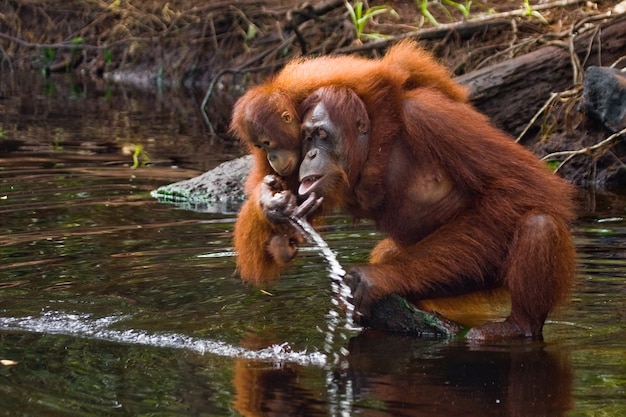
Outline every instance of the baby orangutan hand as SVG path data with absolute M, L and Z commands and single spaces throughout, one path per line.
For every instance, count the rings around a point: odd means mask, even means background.
M 301 205 L 297 205 L 297 197 L 285 188 L 284 184 L 277 176 L 269 175 L 263 179 L 260 204 L 268 220 L 274 224 L 275 231 L 268 241 L 266 249 L 275 262 L 282 266 L 286 265 L 297 255 L 299 245 L 303 243 L 304 239 L 299 228 L 294 227 L 293 222 L 299 218 L 305 218 L 317 209 L 322 202 L 322 198 L 317 198 L 313 195 L 306 199 Z
M 296 195 L 290 191 L 285 189 L 284 183 L 277 177 L 273 175 L 267 175 L 264 179 L 261 188 L 261 196 L 259 202 L 264 213 L 269 221 L 275 224 L 283 224 L 288 223 L 292 220 L 300 218 L 305 218 L 312 214 L 321 205 L 323 198 L 317 198 L 313 192 L 302 204 L 298 205 Z

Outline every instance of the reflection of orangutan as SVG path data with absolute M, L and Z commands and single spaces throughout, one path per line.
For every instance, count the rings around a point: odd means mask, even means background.
M 358 95 L 348 88 L 333 86 L 320 88 L 302 103 L 303 157 L 300 167 L 300 196 L 306 196 L 313 192 L 324 198 L 323 206 L 343 207 L 356 217 L 375 219 L 378 230 L 389 235 L 373 251 L 370 264 L 351 269 L 345 278 L 352 290 L 356 310 L 366 319 L 373 303 L 394 292 L 412 301 L 457 295 L 484 289 L 504 287 L 511 296 L 511 313 L 504 322 L 490 323 L 471 329 L 469 339 L 483 339 L 525 337 L 540 338 L 544 321 L 553 307 L 569 291 L 575 272 L 575 254 L 568 226 L 573 216 L 570 187 L 551 172 L 529 152 L 504 133 L 491 126 L 487 119 L 467 104 L 452 100 L 434 88 L 418 88 L 407 91 L 382 83 L 369 95 Z M 366 108 L 388 109 L 383 112 L 367 112 Z
M 298 185 L 297 171 L 300 159 L 300 115 L 297 110 L 299 103 L 316 89 L 325 85 L 339 85 L 351 88 L 363 97 L 366 104 L 380 104 L 376 97 L 376 86 L 380 84 L 393 86 L 398 89 L 408 90 L 431 85 L 453 100 L 463 102 L 467 100 L 467 91 L 451 79 L 446 68 L 440 65 L 426 52 L 408 40 L 395 45 L 382 59 L 368 59 L 351 56 L 338 56 L 299 60 L 290 63 L 271 81 L 251 89 L 239 99 L 234 108 L 231 129 L 254 157 L 253 167 L 246 182 L 246 189 L 249 199 L 242 207 L 235 227 L 234 245 L 238 255 L 238 270 L 243 280 L 253 283 L 264 283 L 276 278 L 279 272 L 296 254 L 301 237 L 291 226 L 267 219 L 266 212 L 273 208 L 295 205 L 295 197 L 288 193 L 277 193 L 282 187 L 295 193 Z M 370 110 L 380 113 L 380 120 L 395 121 L 398 116 L 384 107 Z M 377 136 L 393 137 L 394 132 L 386 132 L 387 124 L 375 124 L 371 127 Z M 381 170 L 373 166 L 362 171 L 360 175 L 374 180 Z M 263 184 L 263 178 L 269 174 L 279 175 L 283 181 Z
M 461 415 L 465 417 L 502 416 L 520 417 L 524 416 L 543 417 L 567 416 L 572 407 L 572 392 L 573 378 L 570 359 L 562 349 L 544 349 L 535 345 L 522 344 L 518 346 L 467 349 L 463 344 L 426 344 L 419 340 L 375 332 L 364 332 L 349 341 L 347 360 L 348 366 L 336 372 L 325 396 L 319 380 L 322 376 L 318 370 L 289 364 L 279 366 L 237 358 L 235 364 L 233 385 L 236 390 L 233 408 L 245 417 L 268 416 L 307 416 L 332 414 L 329 410 L 342 415 L 423 417 Z M 342 397 L 342 393 L 349 393 L 348 397 Z

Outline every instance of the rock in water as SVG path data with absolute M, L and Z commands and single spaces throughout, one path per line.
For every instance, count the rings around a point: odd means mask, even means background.
M 151 192 L 152 196 L 161 202 L 174 204 L 183 208 L 203 212 L 226 213 L 236 213 L 246 197 L 244 191 L 244 183 L 252 165 L 252 157 L 248 155 L 237 159 L 225 162 L 213 169 L 199 176 L 186 180 L 163 186 Z

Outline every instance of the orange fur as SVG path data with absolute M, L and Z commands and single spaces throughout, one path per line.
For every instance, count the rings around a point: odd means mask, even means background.
M 297 59 L 290 63 L 273 79 L 259 86 L 252 88 L 238 100 L 234 107 L 230 130 L 254 156 L 253 168 L 246 182 L 246 190 L 249 197 L 238 217 L 234 233 L 234 246 L 238 254 L 237 263 L 238 272 L 244 281 L 259 284 L 273 280 L 282 268 L 267 252 L 267 243 L 277 231 L 274 225 L 265 218 L 258 200 L 260 194 L 257 189 L 265 175 L 275 174 L 267 160 L 266 154 L 255 146 L 260 136 L 270 137 L 282 147 L 288 149 L 300 149 L 299 123 L 300 119 L 298 107 L 302 101 L 316 89 L 325 85 L 340 85 L 354 89 L 368 99 L 382 85 L 392 85 L 396 88 L 409 89 L 425 86 L 434 87 L 453 100 L 465 102 L 468 96 L 467 90 L 449 77 L 448 70 L 411 40 L 404 40 L 391 48 L 382 59 L 370 59 L 353 56 L 328 56 L 311 59 Z M 283 179 L 289 190 L 295 192 L 298 183 L 297 172 Z M 394 131 L 384 132 L 386 125 L 371 126 L 378 136 L 394 136 Z M 378 169 L 366 169 L 363 176 L 374 179 L 381 174 Z M 390 120 L 398 117 L 384 106 L 378 110 Z M 289 123 L 285 122 L 283 116 L 289 114 Z
M 274 231 L 274 227 L 266 218 L 263 212 L 258 206 L 258 192 L 261 190 L 256 190 L 243 205 L 239 214 L 239 219 L 245 219 L 245 221 L 238 221 L 235 226 L 234 235 L 234 245 L 238 252 L 238 267 L 239 274 L 249 282 L 254 284 L 258 284 L 270 282 L 275 279 L 278 275 L 281 265 L 273 259 L 270 256 L 266 249 L 270 237 Z
M 509 292 L 502 288 L 488 290 L 477 291 L 457 296 L 415 300 L 415 306 L 420 310 L 437 313 L 464 326 L 472 327 L 503 319 L 509 315 L 511 306 Z M 379 242 L 370 254 L 370 264 L 381 264 L 397 255 L 401 250 L 393 239 L 387 238 Z
M 503 132 L 493 127 L 486 118 L 467 104 L 452 99 L 437 89 L 429 88 L 402 89 L 384 81 L 368 94 L 357 93 L 365 103 L 372 125 L 368 157 L 356 183 L 340 189 L 325 188 L 324 182 L 314 191 L 332 201 L 340 201 L 352 215 L 374 219 L 378 229 L 390 236 L 373 251 L 371 264 L 353 268 L 347 276 L 357 309 L 366 317 L 373 303 L 390 294 L 400 294 L 415 302 L 501 288 L 511 295 L 511 312 L 504 322 L 486 324 L 469 332 L 468 337 L 478 339 L 522 337 L 540 338 L 544 321 L 553 307 L 567 295 L 575 274 L 575 253 L 568 225 L 574 215 L 571 187 L 555 175 L 533 155 Z M 307 112 L 320 102 L 327 109 L 331 132 L 340 132 L 342 141 L 358 141 L 347 133 L 359 108 L 332 109 L 335 103 L 346 102 L 341 96 L 355 94 L 354 90 L 334 86 L 321 88 L 305 104 L 303 126 L 314 130 L 321 117 L 312 123 Z M 318 164 L 323 148 L 313 148 L 311 163 Z M 306 171 L 309 163 L 307 154 L 301 164 Z M 336 143 L 338 138 L 326 138 L 323 143 Z M 355 178 L 354 173 L 346 172 L 346 178 Z M 342 143 L 341 149 L 350 148 Z

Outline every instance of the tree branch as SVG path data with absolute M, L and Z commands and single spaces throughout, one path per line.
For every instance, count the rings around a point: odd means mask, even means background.
M 588 147 L 583 148 L 578 150 L 562 151 L 551 153 L 541 158 L 542 161 L 546 161 L 553 160 L 557 158 L 563 156 L 567 156 L 559 165 L 554 172 L 556 172 L 568 162 L 576 156 L 583 154 L 588 154 L 593 153 L 598 150 L 609 145 L 612 145 L 611 142 L 623 135 L 626 135 L 626 127 L 620 131 L 613 134 L 600 142 Z

